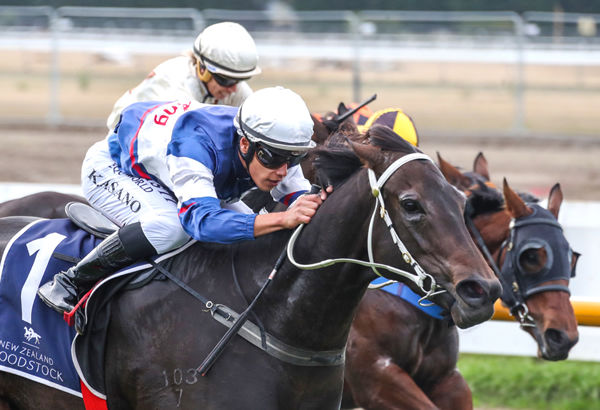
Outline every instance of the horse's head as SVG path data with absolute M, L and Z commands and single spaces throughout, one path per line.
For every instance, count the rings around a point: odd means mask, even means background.
M 490 318 L 493 313 L 493 303 L 500 294 L 501 287 L 472 241 L 465 226 L 463 216 L 465 197 L 447 182 L 431 160 L 411 145 L 397 136 L 392 130 L 386 127 L 376 126 L 368 130 L 366 143 L 347 141 L 360 161 L 372 172 L 370 179 L 371 188 L 367 191 L 375 195 L 377 214 L 384 218 L 374 217 L 371 229 L 371 259 L 375 262 L 406 269 L 407 263 L 413 271 L 424 273 L 425 283 L 419 284 L 385 271 L 379 271 L 382 275 L 405 282 L 420 294 L 428 293 L 431 279 L 446 292 L 430 297 L 432 301 L 449 311 L 455 323 L 462 328 L 472 326 Z M 342 168 L 326 157 L 327 151 L 321 151 L 319 164 L 328 168 L 328 175 L 335 185 L 343 173 Z M 400 240 L 396 245 L 396 234 Z
M 557 220 L 563 196 L 559 183 L 552 188 L 548 200 L 548 210 L 535 203 L 526 204 L 521 197 L 512 190 L 504 179 L 503 191 L 507 209 L 512 218 L 508 240 L 500 254 L 502 282 L 506 284 L 502 298 L 509 307 L 512 314 L 520 319 L 523 329 L 532 335 L 538 343 L 538 355 L 547 360 L 565 360 L 570 350 L 578 341 L 577 323 L 570 300 L 569 279 L 574 276 L 578 254 L 572 251 Z
M 574 271 L 578 254 L 572 252 L 557 221 L 558 213 L 562 200 L 562 193 L 558 184 L 551 190 L 548 211 L 536 204 L 533 196 L 526 193 L 516 193 L 504 182 L 503 193 L 490 182 L 487 159 L 480 152 L 474 161 L 473 172 L 462 172 L 438 156 L 440 169 L 448 181 L 464 192 L 468 196 L 466 219 L 471 218 L 476 230 L 472 235 L 480 235 L 486 248 L 495 258 L 490 261 L 500 278 L 503 285 L 502 302 L 509 307 L 514 317 L 521 322 L 522 328 L 532 335 L 538 344 L 540 357 L 549 360 L 560 360 L 566 358 L 570 349 L 578 340 L 577 325 L 573 310 L 569 300 L 568 281 Z

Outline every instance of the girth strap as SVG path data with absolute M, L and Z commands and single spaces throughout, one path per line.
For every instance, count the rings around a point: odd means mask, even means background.
M 258 326 L 247 320 L 237 334 L 243 338 L 272 356 L 282 361 L 296 365 L 303 366 L 334 366 L 343 365 L 345 361 L 345 348 L 333 350 L 317 351 L 299 348 L 289 345 L 283 342 L 266 332 L 266 346 L 263 346 L 261 340 L 261 331 Z M 239 314 L 228 307 L 224 305 L 218 304 L 211 310 L 211 314 L 216 321 L 228 327 L 232 326 Z
M 238 332 L 238 335 L 270 355 L 280 360 L 294 365 L 303 366 L 336 366 L 343 365 L 345 361 L 345 348 L 333 350 L 317 351 L 304 349 L 292 346 L 283 342 L 266 332 L 262 333 L 259 327 L 251 321 L 247 320 Z M 206 308 L 205 312 L 210 312 L 213 319 L 214 319 L 228 328 L 232 327 L 239 314 L 227 306 L 220 304 L 215 304 L 201 295 L 166 269 L 152 261 L 149 261 L 152 266 L 163 274 L 168 278 L 201 302 Z M 266 342 L 263 346 L 262 342 L 263 338 Z

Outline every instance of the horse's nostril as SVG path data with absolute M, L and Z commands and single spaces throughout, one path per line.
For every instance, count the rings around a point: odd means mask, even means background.
M 546 341 L 549 345 L 557 346 L 561 346 L 568 343 L 568 338 L 564 332 L 556 329 L 547 329 L 544 333 Z
M 483 295 L 485 293 L 482 287 L 478 284 L 474 284 L 466 289 L 471 293 L 473 297 L 479 297 Z
M 459 296 L 468 304 L 472 306 L 481 306 L 487 301 L 488 297 L 487 293 L 484 287 L 478 282 L 474 280 L 462 280 L 457 286 L 456 290 Z
M 567 359 L 571 348 L 578 342 L 578 336 L 571 340 L 567 333 L 561 330 L 551 328 L 544 331 L 544 343 L 546 347 L 543 351 L 543 358 L 547 360 L 557 361 Z

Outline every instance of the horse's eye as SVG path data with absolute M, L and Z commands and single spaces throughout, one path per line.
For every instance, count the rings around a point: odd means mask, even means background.
M 418 201 L 411 199 L 406 198 L 401 200 L 401 204 L 405 211 L 409 212 L 410 213 L 418 213 L 422 212 L 422 209 Z
M 546 251 L 543 247 L 541 248 L 531 248 L 524 251 L 519 257 L 519 263 L 523 270 L 527 273 L 537 273 L 545 266 L 547 258 Z
M 528 264 L 533 264 L 537 263 L 539 258 L 538 257 L 537 250 L 535 249 L 530 249 L 522 253 L 520 259 L 521 263 Z

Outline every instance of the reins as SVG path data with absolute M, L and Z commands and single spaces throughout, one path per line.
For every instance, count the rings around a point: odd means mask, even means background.
M 381 189 L 390 177 L 403 165 L 414 160 L 427 160 L 433 162 L 429 156 L 421 153 L 411 153 L 400 158 L 390 165 L 378 179 L 372 170 L 368 169 L 369 182 L 371 187 L 371 192 L 375 199 L 375 207 L 369 223 L 367 242 L 369 261 L 346 258 L 327 259 L 319 262 L 308 264 L 302 264 L 296 261 L 293 255 L 293 247 L 304 225 L 300 225 L 293 233 L 287 245 L 287 256 L 289 261 L 298 268 L 304 270 L 312 270 L 327 267 L 339 263 L 352 263 L 371 268 L 379 276 L 384 276 L 376 269 L 384 269 L 415 283 L 425 295 L 419 300 L 419 304 L 435 295 L 445 292 L 444 288 L 440 290 L 434 278 L 424 270 L 412 256 L 398 235 L 387 211 Z M 384 221 L 389 231 L 393 241 L 397 246 L 405 263 L 411 266 L 415 273 L 410 272 L 388 265 L 374 262 L 372 236 L 375 218 L 378 208 L 380 216 Z M 425 285 L 427 280 L 430 284 L 428 290 Z M 391 283 L 387 282 L 382 285 Z
M 280 359 L 294 364 L 305 365 L 338 365 L 344 362 L 344 349 L 319 352 L 296 348 L 279 341 L 267 333 L 254 331 L 252 335 L 260 334 L 260 343 L 255 342 L 252 338 L 244 337 L 249 341 L 268 353 Z M 236 314 L 229 314 L 225 321 L 217 320 L 230 327 L 210 353 L 196 370 L 204 377 L 222 353 L 231 339 L 242 330 L 243 326 L 259 329 L 257 326 L 251 323 L 247 325 L 248 316 L 255 305 L 275 276 L 285 260 L 287 245 L 279 256 L 269 276 L 247 308 L 238 316 L 234 311 L 229 310 Z M 314 186 L 310 193 L 318 193 L 319 187 Z M 228 322 L 231 317 L 235 318 L 235 322 Z M 295 230 L 299 231 L 303 225 L 301 225 Z M 220 305 L 221 309 L 226 306 Z M 270 339 L 270 344 L 266 340 Z M 268 350 L 269 345 L 272 350 Z
M 229 342 L 236 334 L 242 335 L 241 329 L 245 326 L 249 314 L 275 276 L 285 259 L 286 255 L 290 262 L 296 267 L 303 270 L 312 270 L 326 267 L 339 263 L 351 263 L 369 267 L 378 275 L 382 276 L 377 269 L 384 269 L 414 282 L 426 294 L 418 302 L 447 291 L 438 289 L 435 279 L 424 271 L 405 246 L 398 235 L 386 209 L 384 199 L 381 190 L 389 178 L 403 165 L 414 160 L 427 160 L 433 162 L 429 156 L 421 153 L 413 153 L 404 156 L 393 162 L 377 180 L 373 170 L 367 169 L 372 193 L 375 198 L 375 207 L 370 220 L 367 239 L 369 262 L 350 258 L 328 259 L 320 262 L 309 264 L 300 264 L 293 258 L 293 247 L 305 224 L 299 225 L 293 233 L 284 249 L 278 258 L 272 271 L 259 291 L 247 308 L 238 316 L 229 313 L 229 317 L 234 317 L 235 321 L 230 324 L 229 319 L 219 321 L 230 327 L 200 366 L 196 369 L 204 377 L 222 353 Z M 412 273 L 387 265 L 374 262 L 372 244 L 373 240 L 372 235 L 375 217 L 379 208 L 381 218 L 385 221 L 393 241 L 398 247 L 403 259 L 416 273 Z M 312 352 L 312 356 L 306 357 L 306 350 L 293 347 L 280 342 L 276 349 L 278 353 L 282 352 L 287 356 L 298 356 L 298 364 L 314 365 L 318 362 L 322 365 L 338 365 L 344 362 L 344 354 L 338 350 L 319 352 Z M 274 354 L 262 346 L 260 341 L 254 342 L 246 337 L 252 343 L 276 357 L 281 359 L 281 355 Z M 424 288 L 427 279 L 430 284 L 429 289 Z M 304 356 L 299 353 L 304 352 Z
M 268 354 L 282 361 L 299 366 L 336 366 L 343 365 L 345 360 L 345 348 L 321 351 L 299 348 L 285 343 L 262 329 L 262 326 L 258 326 L 247 319 L 249 313 L 256 302 L 283 262 L 285 254 L 285 249 L 278 259 L 266 282 L 245 311 L 241 315 L 226 305 L 215 303 L 203 296 L 159 264 L 151 260 L 147 261 L 150 265 L 203 304 L 203 312 L 209 312 L 214 320 L 229 328 L 220 341 L 199 367 L 195 369 L 204 377 L 220 355 L 231 338 L 236 334 Z

